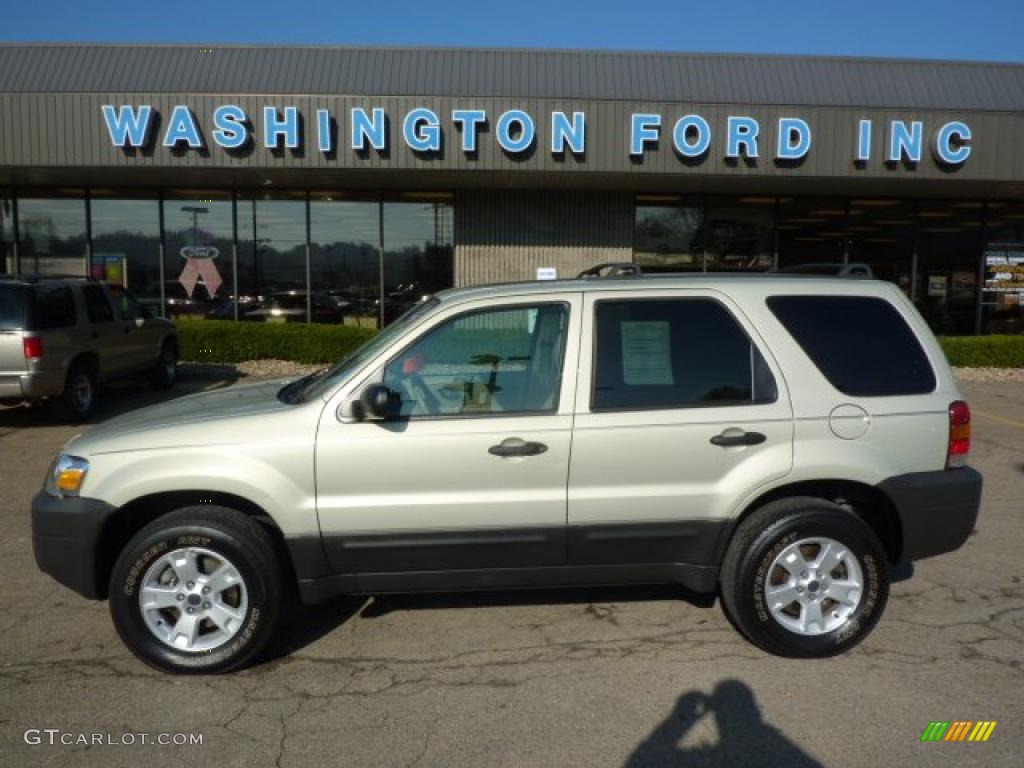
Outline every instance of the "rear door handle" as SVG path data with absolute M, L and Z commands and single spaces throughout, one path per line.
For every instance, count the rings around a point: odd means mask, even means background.
M 488 449 L 490 454 L 504 458 L 533 456 L 541 454 L 547 451 L 548 447 L 542 443 L 525 441 L 519 438 L 513 438 L 504 439 L 500 444 L 493 446 Z
M 710 438 L 711 444 L 722 447 L 750 446 L 760 444 L 766 442 L 766 437 L 763 433 L 755 432 L 747 432 L 734 428 L 730 428 L 717 435 Z

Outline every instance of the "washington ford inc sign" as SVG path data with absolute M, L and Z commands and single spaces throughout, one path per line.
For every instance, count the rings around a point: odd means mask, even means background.
M 763 147 L 762 124 L 749 116 L 728 116 L 723 126 L 713 126 L 700 114 L 688 114 L 671 123 L 656 113 L 633 113 L 625 129 L 623 149 L 636 159 L 655 149 L 664 137 L 682 159 L 701 160 L 715 148 L 727 158 L 756 158 L 768 153 L 779 162 L 799 162 L 812 151 L 813 137 L 810 125 L 800 117 L 779 117 L 773 146 Z M 850 152 L 857 163 L 872 160 L 873 132 L 884 131 L 885 163 L 920 162 L 927 146 L 936 163 L 952 167 L 965 163 L 971 152 L 971 130 L 965 122 L 955 120 L 935 127 L 926 135 L 923 121 L 858 119 Z M 257 140 L 255 125 L 259 125 L 259 139 L 267 149 L 299 149 L 307 141 L 304 117 L 295 106 L 263 106 L 260 115 L 250 116 L 241 106 L 226 104 L 214 109 L 208 135 L 215 145 L 227 151 L 242 151 Z M 100 109 L 114 147 L 142 148 L 159 139 L 162 146 L 174 149 L 206 149 L 207 139 L 190 106 L 174 105 L 159 136 L 153 135 L 163 121 L 152 105 L 103 105 Z M 541 139 L 534 117 L 522 109 L 510 109 L 494 117 L 493 136 L 504 152 L 514 156 L 532 151 L 544 140 L 553 155 L 583 155 L 587 149 L 587 113 L 551 111 L 547 139 Z M 445 130 L 458 132 L 461 152 L 475 154 L 484 128 L 490 128 L 492 116 L 482 109 L 454 109 L 447 127 L 435 111 L 419 106 L 400 116 L 400 139 L 414 152 L 428 157 L 441 151 Z M 346 117 L 348 148 L 355 152 L 388 151 L 390 141 L 391 118 L 383 108 L 356 107 Z M 317 109 L 308 140 L 315 139 L 317 149 L 324 154 L 337 153 L 335 117 L 329 109 Z

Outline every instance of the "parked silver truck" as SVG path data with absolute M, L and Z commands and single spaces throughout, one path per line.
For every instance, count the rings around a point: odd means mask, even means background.
M 170 387 L 175 380 L 178 349 L 176 328 L 171 321 L 156 317 L 127 290 L 117 285 L 81 278 L 0 278 L 0 402 L 11 403 L 42 400 L 52 401 L 61 418 L 74 422 L 86 420 L 95 409 L 100 383 L 144 372 L 157 387 Z

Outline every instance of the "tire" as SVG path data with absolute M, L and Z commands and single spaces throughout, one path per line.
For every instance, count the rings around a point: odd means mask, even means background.
M 95 411 L 98 397 L 96 368 L 87 361 L 76 361 L 71 366 L 68 373 L 63 392 L 55 401 L 55 411 L 59 419 L 72 423 L 78 423 L 87 420 Z
M 119 635 L 130 650 L 144 662 L 160 670 L 178 674 L 212 674 L 233 671 L 257 659 L 275 635 L 281 610 L 284 571 L 270 534 L 261 524 L 233 509 L 211 505 L 185 507 L 158 518 L 135 535 L 119 555 L 111 575 L 109 597 L 111 616 Z M 162 600 L 144 611 L 142 601 Z M 225 565 L 231 570 L 222 570 L 216 579 L 209 578 Z
M 854 514 L 828 501 L 809 497 L 779 500 L 759 509 L 739 525 L 732 538 L 722 565 L 720 591 L 725 611 L 736 627 L 755 645 L 775 655 L 797 658 L 820 658 L 840 654 L 860 643 L 875 627 L 887 602 L 890 581 L 886 551 L 872 529 Z M 833 569 L 818 564 L 824 555 Z
M 149 373 L 149 380 L 156 389 L 169 389 L 175 384 L 177 373 L 177 351 L 173 342 L 169 340 L 163 343 L 157 363 Z

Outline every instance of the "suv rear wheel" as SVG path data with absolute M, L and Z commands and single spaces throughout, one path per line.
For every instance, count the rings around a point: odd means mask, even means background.
M 170 341 L 166 341 L 163 345 L 156 365 L 150 372 L 149 377 L 153 386 L 159 389 L 167 389 L 173 386 L 177 373 L 177 352 L 174 344 Z
M 870 633 L 881 616 L 888 596 L 889 580 L 887 559 L 883 546 L 869 526 L 852 513 L 828 501 L 812 498 L 798 498 L 776 501 L 755 512 L 737 528 L 723 562 L 720 588 L 725 610 L 739 630 L 756 645 L 776 655 L 807 658 L 832 656 L 853 647 Z
M 73 363 L 68 373 L 64 390 L 55 403 L 56 410 L 60 419 L 72 422 L 78 422 L 87 420 L 95 410 L 97 397 L 97 381 L 95 368 L 86 361 L 79 360 Z
M 274 634 L 282 602 L 282 572 L 270 534 L 257 522 L 235 510 L 211 505 L 187 507 L 165 515 L 142 529 L 123 549 L 112 571 L 109 594 L 111 615 L 122 640 L 144 663 L 169 672 L 192 674 L 220 673 L 236 669 L 258 657 Z

